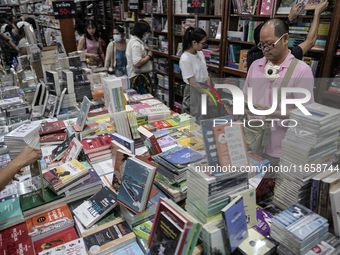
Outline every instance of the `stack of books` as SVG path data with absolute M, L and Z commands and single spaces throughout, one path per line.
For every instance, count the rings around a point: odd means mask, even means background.
M 271 232 L 270 234 L 272 238 L 279 242 L 281 246 L 289 251 L 294 254 L 305 254 L 322 241 L 323 241 L 325 236 L 328 231 L 328 223 L 326 219 L 317 214 L 313 212 L 307 208 L 299 204 L 295 204 L 276 216 L 272 220 Z
M 14 197 L 10 196 L 6 198 L 2 197 L 4 198 L 1 199 L 5 201 L 0 202 L 0 208 L 1 206 L 0 213 L 0 230 L 2 230 L 18 224 L 24 221 L 19 199 L 16 194 Z
M 58 133 L 62 133 L 66 129 L 66 125 L 65 125 L 64 121 L 60 120 L 59 121 L 51 122 L 42 123 L 40 126 L 39 135 L 42 136 L 49 134 Z
M 39 137 L 39 133 L 38 132 L 40 127 L 35 125 L 27 124 L 23 124 L 9 133 L 4 137 L 4 141 L 7 147 L 10 152 L 9 155 L 12 160 L 27 146 L 34 147 L 32 148 L 40 149 Z
M 40 142 L 41 146 L 47 146 L 58 145 L 64 142 L 67 137 L 67 134 L 65 133 L 53 133 L 55 134 L 50 134 L 42 136 L 40 136 Z
M 187 147 L 183 146 L 175 146 L 175 147 L 157 155 L 153 156 L 155 162 L 159 164 L 159 168 L 156 179 L 155 184 L 166 194 L 176 202 L 186 198 L 186 191 L 187 193 L 186 185 L 188 165 L 192 162 L 194 162 L 203 158 L 203 155 Z M 177 189 L 178 193 L 173 191 Z
M 74 159 L 64 164 L 46 172 L 43 174 L 44 178 L 48 183 L 48 187 L 56 194 L 59 195 L 81 183 L 91 177 L 88 168 L 82 164 L 76 159 Z
M 299 110 L 295 110 L 291 112 L 291 118 L 295 120 L 298 124 L 294 127 L 289 128 L 285 138 L 282 142 L 282 152 L 280 162 L 284 168 L 292 168 L 293 171 L 287 172 L 280 172 L 276 181 L 275 192 L 273 203 L 280 208 L 284 210 L 297 202 L 305 206 L 310 206 L 310 187 L 312 178 L 319 173 L 326 170 L 332 164 L 334 155 L 337 150 L 337 139 L 339 135 L 340 118 L 340 110 L 339 110 L 316 103 L 305 106 L 312 115 L 305 115 Z M 291 185 L 291 189 L 286 189 L 287 185 Z
M 188 187 L 186 209 L 189 213 L 205 224 L 220 216 L 221 209 L 229 203 L 231 195 L 247 189 L 248 185 L 248 173 L 238 172 L 230 172 L 216 177 L 203 169 L 207 166 L 204 161 L 196 164 L 191 164 L 189 168 L 187 182 Z M 197 187 L 199 182 L 200 188 Z
M 160 107 L 156 107 L 146 108 L 145 110 L 148 116 L 148 123 L 156 122 L 159 121 L 166 120 L 171 118 L 170 111 L 167 106 L 163 105 L 165 106 Z
M 65 199 L 67 203 L 68 203 L 87 197 L 96 193 L 102 188 L 102 182 L 100 177 L 94 169 L 90 168 L 89 167 L 90 178 L 77 185 L 70 189 L 65 191 Z
M 88 161 L 92 164 L 98 163 L 112 158 L 111 151 L 111 135 L 105 135 L 87 139 L 83 139 L 80 143 L 82 144 L 84 153 L 88 156 L 87 157 Z

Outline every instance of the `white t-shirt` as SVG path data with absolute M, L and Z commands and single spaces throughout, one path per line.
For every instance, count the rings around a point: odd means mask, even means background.
M 134 71 L 134 70 L 133 66 L 138 63 L 141 59 L 146 57 L 147 53 L 145 49 L 143 41 L 141 40 L 137 37 L 132 35 L 131 38 L 127 44 L 126 52 L 127 64 L 127 73 L 129 78 L 131 78 L 137 75 Z
M 188 78 L 194 77 L 197 83 L 198 82 L 207 82 L 208 78 L 208 73 L 204 55 L 202 51 L 198 51 L 197 54 L 192 54 L 188 52 L 184 52 L 181 56 L 179 64 L 182 74 L 183 81 L 189 85 Z

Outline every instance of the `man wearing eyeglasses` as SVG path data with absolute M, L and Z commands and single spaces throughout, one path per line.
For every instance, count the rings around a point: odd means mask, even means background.
M 293 61 L 294 57 L 288 47 L 289 36 L 287 23 L 279 19 L 271 19 L 265 23 L 260 32 L 260 41 L 258 46 L 262 51 L 264 57 L 255 61 L 249 68 L 243 91 L 247 99 L 248 88 L 251 87 L 253 91 L 252 97 L 254 106 L 261 110 L 266 110 L 271 108 L 273 103 L 273 89 L 275 86 L 279 90 L 284 77 L 288 78 L 287 88 L 291 87 L 295 88 L 297 87 L 307 89 L 311 94 L 311 98 L 307 104 L 314 103 L 313 89 L 314 85 L 314 78 L 310 67 L 305 63 L 301 61 Z M 274 121 L 272 126 L 267 145 L 264 152 L 264 157 L 268 159 L 272 162 L 278 161 L 280 157 L 282 148 L 281 143 L 285 136 L 287 129 L 281 123 L 282 119 L 289 119 L 289 112 L 294 109 L 296 105 L 290 104 L 287 105 L 287 115 L 281 115 L 281 104 L 278 104 L 275 111 L 271 114 L 266 116 L 256 116 L 248 110 L 244 110 L 250 120 L 254 118 L 265 120 L 265 117 L 276 119 L 280 119 L 280 121 Z M 303 93 L 290 92 L 285 94 L 287 99 L 297 99 L 306 97 Z M 291 68 L 292 72 L 291 76 L 286 76 L 287 71 L 291 64 L 293 63 Z M 289 125 L 288 121 L 285 125 Z

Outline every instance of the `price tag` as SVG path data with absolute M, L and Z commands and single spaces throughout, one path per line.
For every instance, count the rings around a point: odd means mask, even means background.
M 76 13 L 76 4 L 72 1 L 58 1 L 56 2 L 52 2 L 53 6 L 53 12 L 56 20 L 57 19 L 69 19 L 74 17 Z

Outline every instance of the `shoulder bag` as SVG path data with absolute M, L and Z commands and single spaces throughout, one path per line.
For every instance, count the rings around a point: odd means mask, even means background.
M 264 121 L 264 125 L 261 127 L 252 127 L 248 125 L 247 115 L 245 113 L 239 120 L 243 122 L 245 119 L 245 124 L 243 128 L 245 140 L 248 149 L 257 155 L 262 156 L 264 149 L 267 145 L 269 136 L 271 129 L 271 125 L 269 121 Z M 280 104 L 281 98 L 281 88 L 287 87 L 293 72 L 299 60 L 294 58 L 291 62 L 283 80 L 278 90 L 278 105 Z M 261 120 L 255 121 L 257 120 L 253 120 L 251 125 L 258 126 L 262 124 Z

